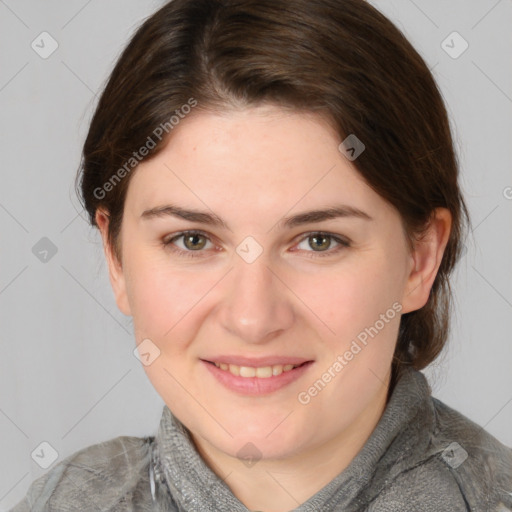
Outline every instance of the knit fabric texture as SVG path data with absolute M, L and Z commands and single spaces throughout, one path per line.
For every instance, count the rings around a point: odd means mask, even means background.
M 396 385 L 376 427 L 357 455 L 341 473 L 309 499 L 292 510 L 299 512 L 512 512 L 512 450 L 471 420 L 432 396 L 430 387 L 423 372 L 408 368 Z M 66 458 L 32 483 L 24 499 L 13 508 L 10 512 L 69 512 L 73 511 L 124 512 L 246 512 L 250 511 L 233 494 L 229 488 L 207 465 L 196 449 L 187 430 L 164 404 L 157 436 L 138 437 L 122 436 L 87 447 Z

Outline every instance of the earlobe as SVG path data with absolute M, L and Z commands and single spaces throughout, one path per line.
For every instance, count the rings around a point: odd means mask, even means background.
M 428 229 L 422 238 L 415 242 L 415 246 L 411 258 L 410 272 L 402 301 L 403 308 L 402 313 L 406 313 L 420 309 L 427 303 L 431 289 L 438 271 L 450 235 L 452 218 L 448 209 L 444 208 L 436 208 L 435 215 L 431 221 Z
M 121 264 L 113 252 L 112 248 L 108 240 L 108 236 L 109 216 L 107 212 L 102 209 L 98 208 L 95 215 L 95 219 L 102 238 L 105 257 L 108 268 L 110 282 L 113 290 L 117 305 L 120 311 L 127 316 L 131 316 L 131 312 L 127 298 L 125 276 Z

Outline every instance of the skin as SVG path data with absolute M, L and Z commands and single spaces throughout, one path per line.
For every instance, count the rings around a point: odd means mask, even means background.
M 425 306 L 452 227 L 449 210 L 439 208 L 424 239 L 409 252 L 399 213 L 365 183 L 348 159 L 338 149 L 341 139 L 323 119 L 314 114 L 294 113 L 269 105 L 217 113 L 195 112 L 179 123 L 165 148 L 153 159 L 142 162 L 134 172 L 127 194 L 121 232 L 122 265 L 113 255 L 107 240 L 108 215 L 99 208 L 96 219 L 102 235 L 111 283 L 120 311 L 132 316 L 137 344 L 148 337 L 161 353 L 145 370 L 155 389 L 178 419 L 190 430 L 195 444 L 205 460 L 249 509 L 271 512 L 286 512 L 307 500 L 347 467 L 375 428 L 385 408 L 392 359 L 401 315 Z M 276 392 L 262 396 L 249 396 L 224 388 L 199 361 L 218 354 L 299 356 L 315 361 L 299 379 Z M 397 302 L 402 308 L 306 406 L 299 402 L 298 394 L 307 390 L 366 327 L 371 326 Z M 332 219 L 283 230 L 276 223 L 285 216 L 338 204 L 355 206 L 374 218 L 370 221 L 353 217 Z M 171 217 L 141 219 L 142 211 L 170 203 L 219 215 L 230 226 L 229 230 Z M 208 235 L 186 246 L 184 237 L 174 240 L 174 247 L 192 253 L 197 245 L 203 253 L 194 258 L 179 255 L 161 242 L 181 231 L 199 229 Z M 252 236 L 264 250 L 250 265 L 235 250 L 247 236 Z M 262 457 L 250 468 L 236 454 L 248 442 L 256 446 Z M 350 239 L 350 247 L 340 246 L 334 239 L 312 241 L 311 234 L 320 231 Z

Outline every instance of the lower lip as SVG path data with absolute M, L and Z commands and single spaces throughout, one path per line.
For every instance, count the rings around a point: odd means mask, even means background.
M 237 376 L 226 370 L 222 370 L 213 364 L 203 360 L 201 361 L 218 381 L 227 388 L 233 391 L 247 395 L 263 395 L 272 393 L 286 386 L 300 378 L 309 368 L 313 362 L 311 361 L 289 371 L 267 378 L 249 377 L 249 378 Z

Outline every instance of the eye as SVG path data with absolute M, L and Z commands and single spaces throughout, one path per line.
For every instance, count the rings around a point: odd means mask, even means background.
M 196 252 L 201 252 L 207 242 L 211 242 L 210 238 L 204 233 L 200 231 L 186 231 L 169 238 L 165 238 L 163 241 L 163 245 L 175 252 L 188 257 L 202 257 L 198 254 L 193 254 Z M 183 249 L 177 247 L 173 244 L 179 239 L 183 239 Z
M 315 233 L 310 233 L 303 237 L 298 247 L 303 243 L 307 243 L 309 247 L 313 248 L 313 251 L 305 251 L 311 254 L 307 256 L 312 258 L 330 256 L 339 252 L 344 248 L 350 247 L 350 242 L 332 234 L 321 232 L 313 232 Z M 331 246 L 332 241 L 336 242 L 339 245 L 333 250 L 328 250 Z
M 205 232 L 194 230 L 178 233 L 171 237 L 163 238 L 162 245 L 180 256 L 191 257 L 204 257 L 205 248 L 208 242 L 212 243 L 210 238 Z M 339 252 L 345 248 L 350 247 L 350 242 L 333 234 L 321 232 L 313 232 L 307 234 L 301 238 L 299 245 L 307 242 L 309 247 L 314 249 L 311 251 L 303 248 L 302 251 L 309 253 L 307 257 L 312 258 L 330 256 Z M 332 250 L 329 250 L 333 241 L 339 245 Z M 175 242 L 182 240 L 182 248 L 178 247 Z

